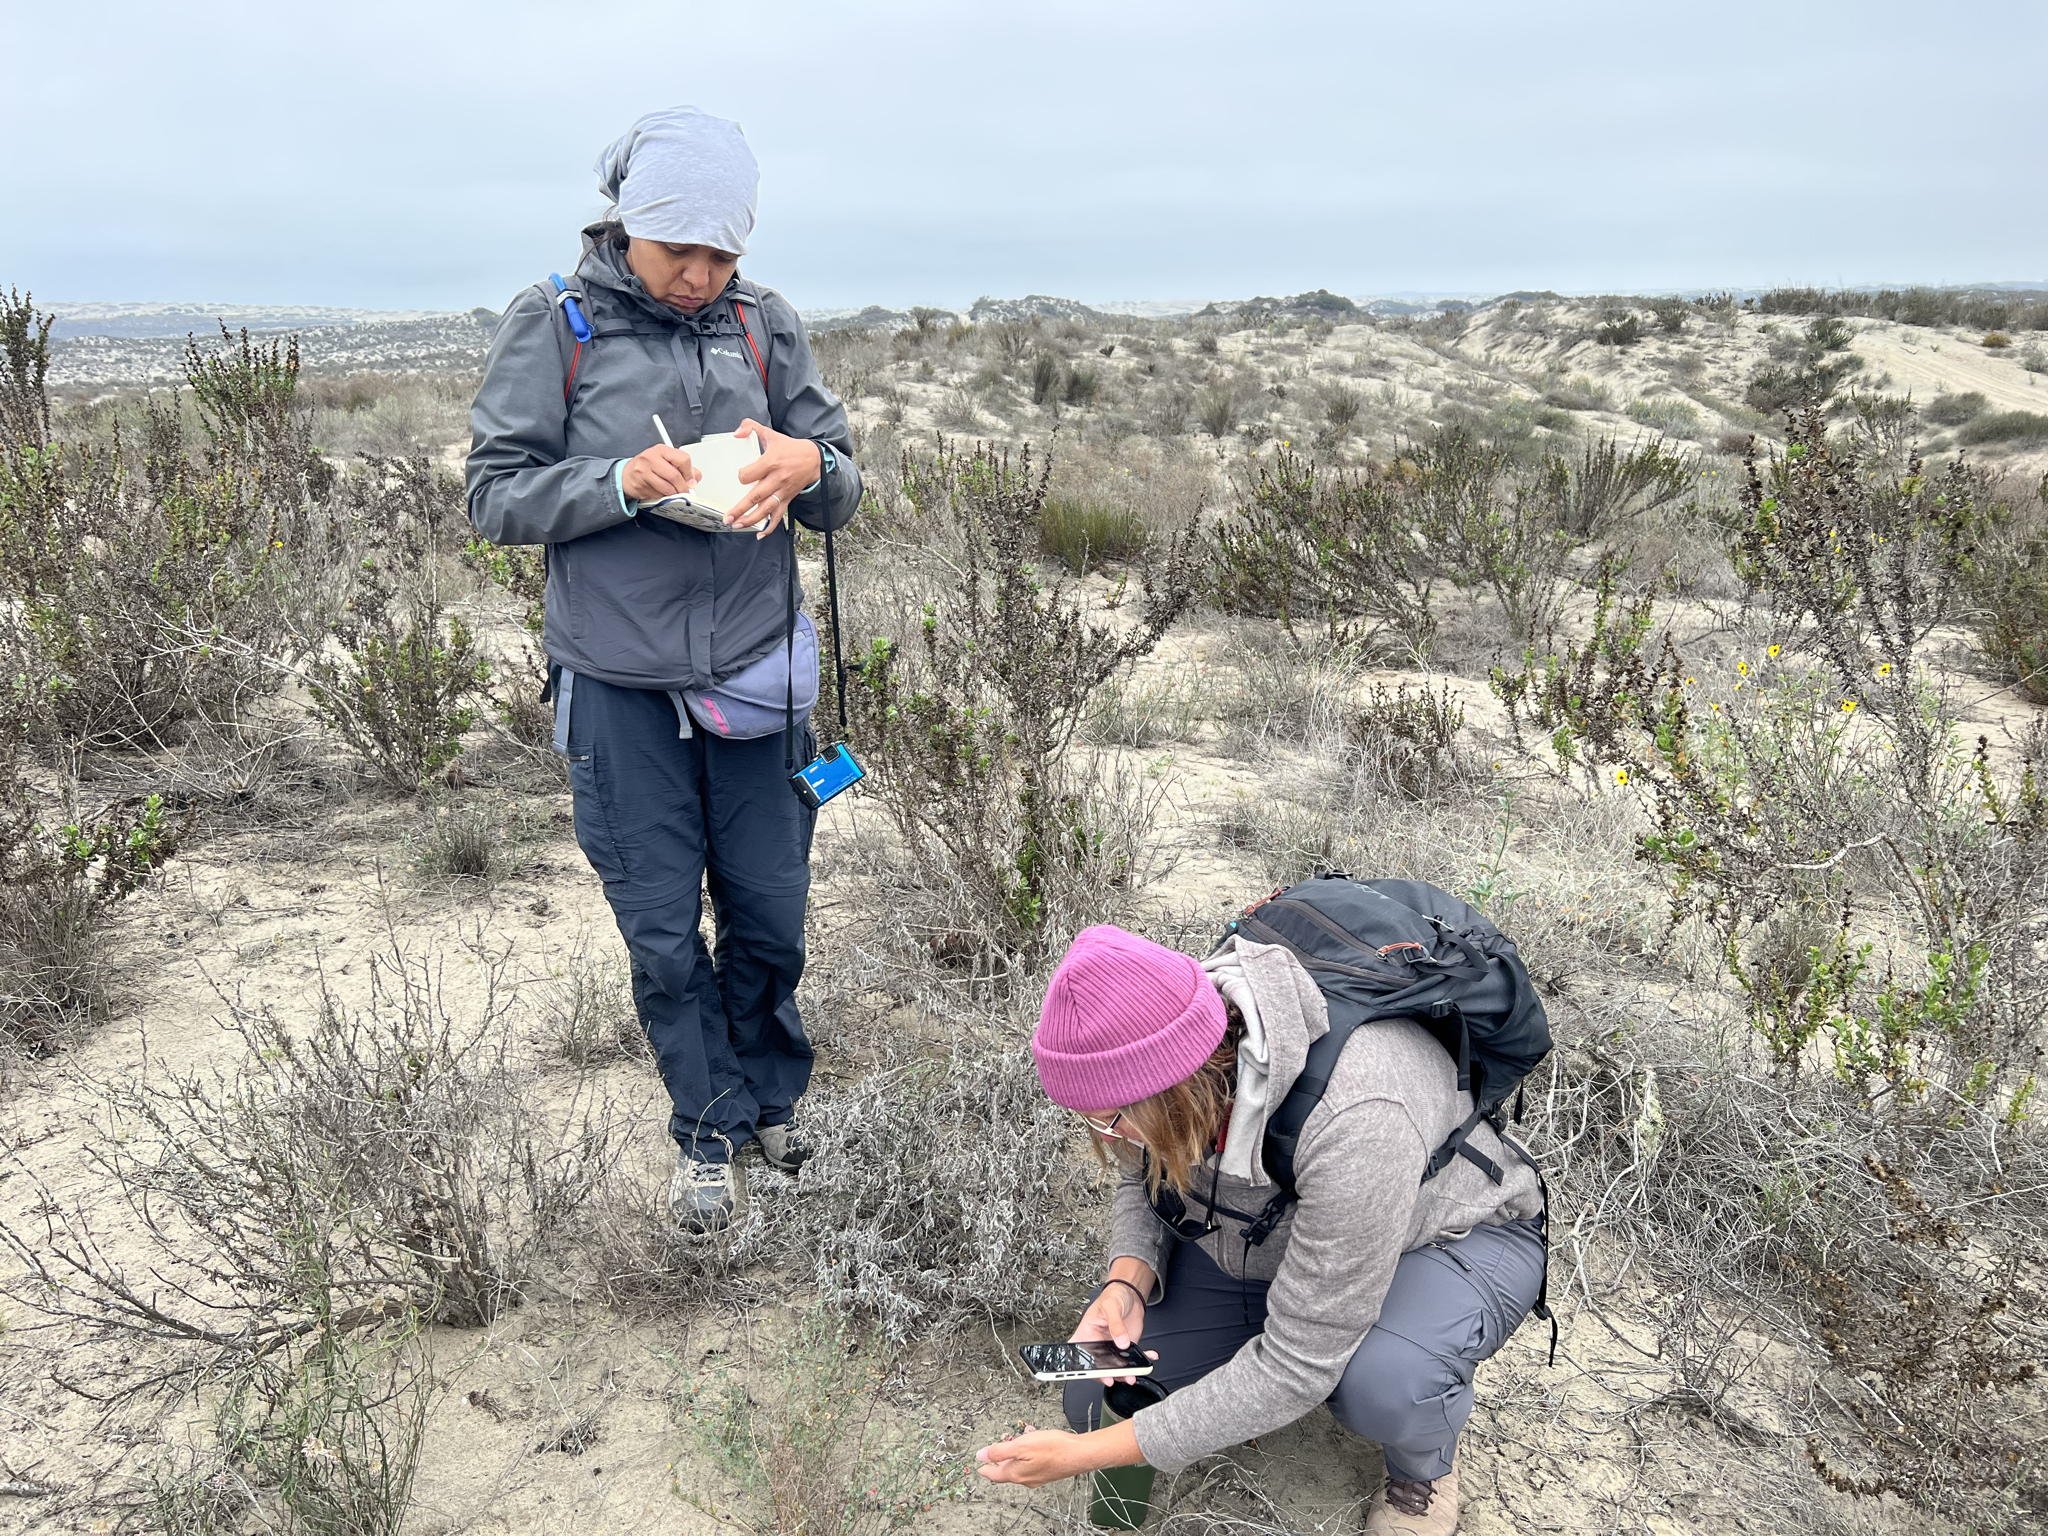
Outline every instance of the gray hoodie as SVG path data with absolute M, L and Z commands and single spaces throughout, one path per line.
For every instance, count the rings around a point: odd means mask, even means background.
M 822 382 L 799 317 L 782 295 L 735 277 L 718 300 L 688 316 L 651 297 L 624 261 L 624 246 L 601 225 L 585 230 L 585 254 L 569 286 L 579 289 L 594 336 L 576 355 L 574 337 L 545 282 L 514 297 L 494 338 L 472 415 L 473 442 L 467 465 L 468 510 L 476 530 L 492 543 L 549 545 L 544 641 L 548 656 L 575 672 L 625 687 L 706 689 L 768 652 L 785 634 L 791 540 L 703 532 L 660 518 L 637 519 L 622 503 L 613 474 L 618 465 L 658 440 L 651 416 L 660 414 L 678 444 L 737 427 L 750 416 L 788 435 L 827 442 L 838 456 L 838 469 L 792 507 L 797 521 L 816 529 L 844 526 L 859 505 L 861 486 L 843 405 Z M 768 370 L 765 391 L 753 351 L 757 348 Z M 563 398 L 573 359 L 574 389 Z
M 1227 1217 L 1199 1245 L 1230 1275 L 1270 1282 L 1265 1329 L 1222 1366 L 1133 1417 L 1145 1461 L 1167 1472 L 1288 1424 L 1328 1398 L 1378 1314 L 1402 1252 L 1537 1214 L 1542 1204 L 1535 1172 L 1482 1123 L 1470 1140 L 1504 1170 L 1499 1186 L 1463 1157 L 1423 1184 L 1427 1157 L 1472 1110 L 1471 1096 L 1456 1089 L 1454 1063 L 1426 1029 L 1405 1020 L 1363 1026 L 1347 1043 L 1323 1097 L 1303 1127 L 1295 1155 L 1298 1200 L 1261 1247 L 1247 1247 L 1240 1235 L 1244 1223 Z M 1262 1140 L 1266 1116 L 1281 1102 L 1301 1071 L 1310 1043 L 1328 1029 L 1324 1003 L 1312 979 L 1286 949 L 1234 937 L 1204 966 L 1228 997 L 1254 1000 L 1267 1061 L 1262 1110 L 1247 1123 L 1233 1115 L 1221 1166 L 1241 1165 L 1232 1153 Z M 1162 1274 L 1174 1238 L 1154 1213 L 1134 1167 L 1119 1181 L 1113 1200 L 1110 1256 L 1138 1256 Z M 1253 1157 L 1248 1178 L 1219 1172 L 1215 1200 L 1229 1209 L 1255 1215 L 1276 1189 Z M 1191 1215 L 1202 1215 L 1217 1156 L 1196 1171 L 1187 1203 Z

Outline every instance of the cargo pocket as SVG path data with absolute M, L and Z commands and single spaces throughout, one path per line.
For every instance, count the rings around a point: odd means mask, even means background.
M 595 744 L 579 751 L 573 749 L 565 755 L 572 792 L 573 820 L 577 842 L 595 871 L 607 887 L 623 883 L 627 877 L 596 757 Z

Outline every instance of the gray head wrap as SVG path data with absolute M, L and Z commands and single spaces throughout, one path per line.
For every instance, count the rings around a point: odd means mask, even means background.
M 670 243 L 706 245 L 736 255 L 743 254 L 755 220 L 759 178 L 757 162 L 738 125 L 691 107 L 674 107 L 644 115 L 600 156 L 595 166 L 601 191 L 612 205 L 611 216 L 622 223 L 628 235 Z

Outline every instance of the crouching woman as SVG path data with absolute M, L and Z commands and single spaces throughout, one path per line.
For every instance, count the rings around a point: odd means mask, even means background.
M 1545 1259 L 1540 1184 L 1532 1166 L 1481 1123 L 1471 1141 L 1501 1172 L 1498 1184 L 1465 1156 L 1424 1181 L 1430 1155 L 1473 1110 L 1447 1053 L 1421 1025 L 1395 1020 L 1359 1029 L 1344 1047 L 1323 1096 L 1302 1127 L 1294 1160 L 1297 1198 L 1256 1243 L 1247 1234 L 1277 1191 L 1260 1162 L 1266 1122 L 1301 1072 L 1310 1043 L 1327 1028 L 1324 1001 L 1308 973 L 1288 950 L 1235 937 L 1202 962 L 1113 927 L 1093 927 L 1076 938 L 1053 977 L 1031 1047 L 1050 1099 L 1080 1114 L 1121 1171 L 1113 1202 L 1107 1276 L 1072 1337 L 1139 1345 L 1154 1356 L 1164 1400 L 1103 1428 L 1101 1383 L 1070 1383 L 1064 1407 L 1073 1432 L 1030 1431 L 979 1452 L 985 1479 L 1031 1485 L 1140 1461 L 1168 1472 L 1289 1423 L 1325 1401 L 1345 1429 L 1382 1447 L 1386 1476 L 1365 1521 L 1367 1536 L 1443 1536 L 1458 1527 L 1456 1444 L 1474 1403 L 1474 1367 L 1494 1353 L 1540 1299 Z

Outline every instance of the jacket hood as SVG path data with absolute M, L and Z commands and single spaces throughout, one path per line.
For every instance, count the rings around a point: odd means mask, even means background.
M 720 295 L 694 314 L 685 314 L 653 297 L 627 264 L 625 243 L 618 224 L 606 220 L 586 226 L 581 235 L 583 252 L 576 269 L 577 278 L 587 287 L 614 294 L 629 307 L 685 329 L 702 330 L 711 316 L 725 312 L 735 291 L 740 290 L 742 280 L 736 271 Z
M 1302 1072 L 1310 1045 L 1328 1031 L 1327 1008 L 1319 988 L 1291 952 L 1282 946 L 1252 942 L 1234 933 L 1201 964 L 1226 1000 L 1237 1007 L 1245 1022 L 1245 1040 L 1239 1051 L 1236 1094 L 1219 1166 L 1223 1173 L 1259 1184 L 1270 1183 L 1261 1156 L 1266 1124 Z

